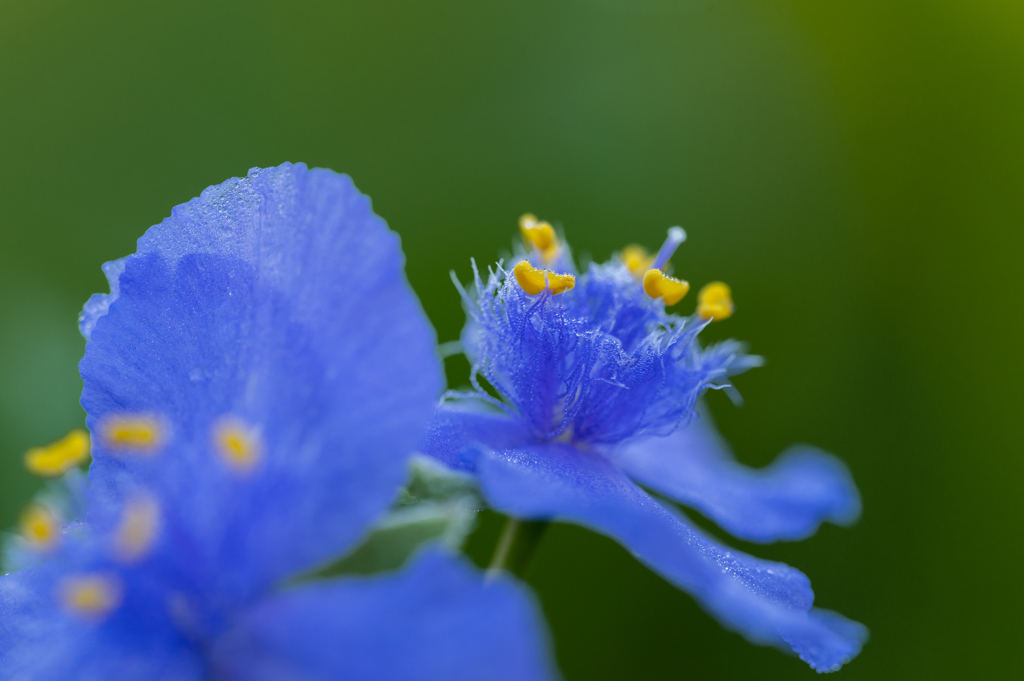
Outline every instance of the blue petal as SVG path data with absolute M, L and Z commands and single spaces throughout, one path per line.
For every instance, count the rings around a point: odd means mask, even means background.
M 222 640 L 214 652 L 214 662 L 225 677 L 251 681 L 334 679 L 359 679 L 535 681 L 556 678 L 539 610 L 525 587 L 504 578 L 486 582 L 474 570 L 454 557 L 430 550 L 398 574 L 359 579 L 346 579 L 303 586 L 262 604 L 243 618 L 238 628 Z
M 751 469 L 735 461 L 726 444 L 714 429 L 707 412 L 703 411 L 699 418 L 669 436 L 642 439 L 615 450 L 614 460 L 634 480 L 658 492 L 695 508 L 737 537 L 756 542 L 802 539 L 814 533 L 824 520 L 843 525 L 856 521 L 860 512 L 860 498 L 847 468 L 835 457 L 808 446 L 790 447 L 774 463 L 762 470 Z
M 520 421 L 492 411 L 487 411 L 475 400 L 466 399 L 454 403 L 450 402 L 439 405 L 436 409 L 425 439 L 420 448 L 421 452 L 437 459 L 453 469 L 472 470 L 474 465 L 474 456 L 462 456 L 467 449 L 480 442 L 493 449 L 513 449 L 525 446 L 533 441 L 528 427 Z
M 485 453 L 477 463 L 483 491 L 489 502 L 498 510 L 521 518 L 562 520 L 576 523 L 615 538 L 643 562 L 695 598 L 725 626 L 739 632 L 755 643 L 791 648 L 817 671 L 834 671 L 859 652 L 867 630 L 835 614 L 812 609 L 813 593 L 805 575 L 783 564 L 760 560 L 717 544 L 687 522 L 682 516 L 670 511 L 633 484 L 618 468 L 599 455 L 556 444 L 509 451 Z
M 97 623 L 76 619 L 59 608 L 53 595 L 56 585 L 56 565 L 51 564 L 43 568 L 34 568 L 0 577 L 0 677 L 14 681 L 111 681 L 145 679 L 149 681 L 199 681 L 205 677 L 201 658 L 179 636 L 165 635 L 167 631 L 154 626 L 151 619 L 115 617 L 110 621 Z M 127 615 L 139 614 L 123 608 Z
M 126 258 L 104 263 L 101 267 L 108 281 L 110 294 L 93 294 L 84 306 L 79 318 L 79 328 L 82 335 L 89 340 L 98 319 L 106 314 L 110 306 L 119 296 L 119 279 L 124 270 Z
M 111 269 L 113 294 L 90 303 L 83 316 L 93 326 L 81 370 L 85 385 L 82 400 L 92 432 L 108 413 L 157 413 L 166 425 L 168 440 L 157 455 L 124 454 L 107 448 L 101 437 L 94 438 L 92 480 L 97 499 L 118 501 L 134 485 L 148 486 L 165 507 L 165 555 L 176 557 L 187 580 L 208 585 L 221 596 L 253 594 L 269 581 L 318 564 L 351 546 L 392 499 L 404 475 L 406 459 L 421 438 L 442 383 L 432 330 L 404 277 L 400 243 L 347 176 L 285 164 L 210 188 L 140 238 L 138 252 Z M 256 427 L 262 442 L 259 464 L 250 475 L 237 475 L 212 449 L 213 424 L 228 414 Z

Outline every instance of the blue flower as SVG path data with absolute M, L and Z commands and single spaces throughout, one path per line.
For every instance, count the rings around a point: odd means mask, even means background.
M 752 470 L 736 463 L 705 417 L 696 419 L 700 397 L 707 389 L 732 389 L 728 378 L 761 363 L 733 341 L 701 348 L 696 336 L 713 320 L 725 319 L 735 311 L 728 286 L 715 282 L 703 288 L 694 314 L 683 318 L 665 311 L 684 297 L 690 285 L 667 274 L 667 262 L 686 234 L 674 227 L 661 251 L 653 258 L 636 246 L 578 276 L 567 250 L 550 226 L 527 214 L 521 222 L 526 249 L 510 271 L 498 265 L 484 281 L 474 265 L 475 290 L 470 294 L 458 283 L 469 317 L 460 342 L 473 367 L 469 392 L 449 392 L 437 410 L 422 450 L 451 467 L 475 472 L 488 503 L 516 519 L 571 521 L 612 537 L 673 584 L 689 592 L 724 625 L 754 642 L 792 650 L 819 672 L 835 670 L 858 653 L 867 634 L 864 627 L 837 614 L 812 607 L 813 595 L 807 577 L 789 566 L 757 559 L 723 546 L 696 527 L 674 506 L 656 500 L 638 485 L 695 508 L 735 536 L 757 542 L 807 538 L 825 520 L 847 525 L 859 516 L 859 495 L 845 467 L 830 455 L 807 447 L 790 449 L 765 470 Z
M 433 332 L 404 278 L 400 243 L 346 176 L 285 164 L 210 188 L 139 239 L 138 253 L 105 266 L 112 293 L 92 297 L 82 313 L 81 328 L 89 343 L 80 367 L 92 447 L 87 519 L 47 531 L 45 512 L 31 518 L 42 551 L 36 565 L 0 579 L 0 668 L 5 679 L 133 680 L 403 678 L 546 678 L 548 664 L 541 623 L 523 588 L 503 579 L 486 583 L 466 564 L 439 550 L 426 550 L 397 574 L 315 581 L 301 578 L 350 550 L 393 501 L 442 385 Z M 72 455 L 54 456 L 53 468 Z

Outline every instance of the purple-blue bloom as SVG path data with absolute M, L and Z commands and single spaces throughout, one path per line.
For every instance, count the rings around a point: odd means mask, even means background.
M 673 584 L 686 591 L 723 624 L 754 642 L 793 651 L 818 671 L 834 671 L 857 654 L 868 634 L 864 626 L 812 605 L 814 596 L 806 575 L 784 564 L 760 560 L 724 546 L 693 525 L 675 506 L 655 500 L 640 485 L 697 510 L 740 539 L 763 542 L 806 538 L 825 520 L 848 525 L 860 515 L 859 495 L 844 465 L 830 455 L 809 447 L 793 448 L 764 470 L 752 470 L 735 461 L 705 416 L 697 419 L 700 397 L 707 389 L 732 389 L 728 378 L 761 363 L 733 341 L 702 347 L 696 336 L 712 320 L 727 317 L 733 310 L 728 288 L 716 283 L 702 290 L 697 314 L 685 317 L 668 313 L 665 308 L 685 294 L 689 284 L 669 277 L 661 270 L 686 234 L 674 227 L 658 256 L 626 252 L 577 276 L 572 260 L 549 226 L 525 215 L 522 226 L 527 247 L 516 267 L 506 271 L 500 263 L 484 280 L 474 265 L 475 286 L 471 293 L 459 286 L 469 317 L 460 342 L 472 366 L 470 392 L 448 392 L 437 410 L 422 450 L 453 468 L 474 472 L 490 505 L 518 519 L 571 521 L 612 537 Z
M 486 582 L 468 564 L 438 549 L 427 549 L 398 573 L 311 581 L 303 577 L 352 549 L 393 501 L 443 384 L 432 329 L 404 278 L 400 243 L 345 175 L 286 164 L 209 188 L 140 238 L 137 253 L 105 266 L 112 293 L 94 296 L 84 308 L 80 326 L 89 343 L 80 366 L 92 448 L 87 519 L 67 524 L 35 565 L 0 579 L 0 669 L 5 679 L 139 680 L 400 678 L 405 679 L 538 679 L 551 675 L 544 630 L 528 592 L 508 579 Z

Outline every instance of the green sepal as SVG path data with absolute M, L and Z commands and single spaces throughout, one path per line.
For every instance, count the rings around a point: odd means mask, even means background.
M 430 458 L 416 455 L 410 462 L 410 479 L 389 513 L 378 522 L 360 545 L 352 553 L 311 576 L 323 577 L 347 574 L 366 574 L 399 568 L 423 544 L 429 541 L 439 542 L 454 551 L 458 551 L 474 528 L 477 514 L 483 505 L 472 476 L 451 470 Z

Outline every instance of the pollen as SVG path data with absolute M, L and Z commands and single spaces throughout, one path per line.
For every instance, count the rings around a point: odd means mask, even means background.
M 103 574 L 80 574 L 64 578 L 59 587 L 59 600 L 66 610 L 84 619 L 95 621 L 103 619 L 121 604 L 123 593 L 121 583 L 115 576 Z
M 90 441 L 86 430 L 76 429 L 71 431 L 63 438 L 45 446 L 30 449 L 25 453 L 24 462 L 26 467 L 32 474 L 48 477 L 60 476 L 87 459 L 89 454 Z
M 23 513 L 20 520 L 20 532 L 33 548 L 42 551 L 52 548 L 58 542 L 60 526 L 59 520 L 51 510 L 45 506 L 38 504 L 30 504 Z
M 575 284 L 575 277 L 570 274 L 558 274 L 549 270 L 535 268 L 528 262 L 524 260 L 516 264 L 514 268 L 514 274 L 518 283 L 527 294 L 534 295 L 541 293 L 546 287 L 550 288 L 551 294 L 555 295 L 574 288 Z
M 258 433 L 246 423 L 232 417 L 225 417 L 218 422 L 213 431 L 213 441 L 214 447 L 228 466 L 236 473 L 245 474 L 251 471 L 259 461 L 260 455 L 260 439 Z
M 704 319 L 709 319 L 713 321 L 721 321 L 728 318 L 734 313 L 735 307 L 731 295 L 731 288 L 723 282 L 711 282 L 703 287 L 698 294 L 697 314 Z
M 643 290 L 652 298 L 662 298 L 666 306 L 672 306 L 679 302 L 688 293 L 690 286 L 688 282 L 668 276 L 658 269 L 649 269 L 643 277 Z
M 642 246 L 635 244 L 631 244 L 624 247 L 620 255 L 620 258 L 625 266 L 635 278 L 641 279 L 649 269 L 654 260 L 654 256 L 650 255 L 648 251 Z
M 146 454 L 155 452 L 162 444 L 164 437 L 164 429 L 159 419 L 153 415 L 145 414 L 127 414 L 123 413 L 105 416 L 99 425 L 98 431 L 103 442 L 112 449 Z
M 117 558 L 124 563 L 135 563 L 147 555 L 155 542 L 159 528 L 160 518 L 159 507 L 153 499 L 146 497 L 141 497 L 127 503 L 114 537 L 114 551 Z

